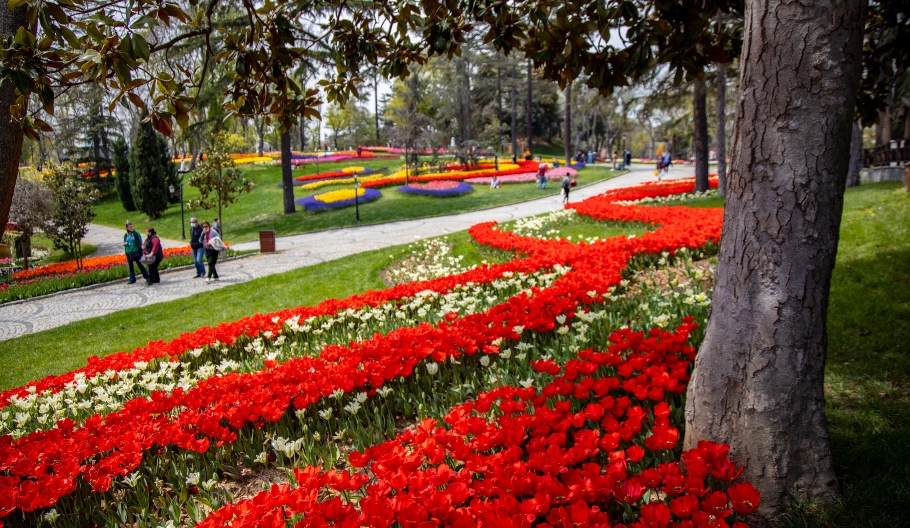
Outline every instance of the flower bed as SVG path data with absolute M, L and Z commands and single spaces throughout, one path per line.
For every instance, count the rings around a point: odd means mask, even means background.
M 493 222 L 474 226 L 469 233 L 479 243 L 517 254 L 516 259 L 306 307 L 258 315 L 89 362 L 85 368 L 0 394 L 0 422 L 10 433 L 0 438 L 0 515 L 26 525 L 52 519 L 60 526 L 147 523 L 214 526 L 283 526 L 289 519 L 303 526 L 342 525 L 390 526 L 506 524 L 541 525 L 625 523 L 665 527 L 672 522 L 716 526 L 732 524 L 754 511 L 759 497 L 748 484 L 732 484 L 742 469 L 729 459 L 726 447 L 706 442 L 683 454 L 677 442 L 689 370 L 709 301 L 696 282 L 624 298 L 624 271 L 688 256 L 719 241 L 722 210 L 617 205 L 618 201 L 674 192 L 670 186 L 642 186 L 616 191 L 571 205 L 580 214 L 603 220 L 645 222 L 655 229 L 639 237 L 617 237 L 588 244 L 533 239 L 498 230 Z M 234 500 L 221 483 L 235 474 L 278 467 L 295 475 L 293 485 L 281 484 L 250 500 Z M 401 432 L 397 420 L 418 415 L 445 417 Z M 348 444 L 358 450 L 347 459 L 354 472 L 319 469 L 338 465 Z
M 422 184 L 423 183 L 414 183 L 397 188 L 397 191 L 402 193 L 440 197 L 449 197 L 458 196 L 469 193 L 473 191 L 473 187 L 465 183 L 453 181 L 439 181 Z
M 355 205 L 355 200 L 352 189 L 343 189 L 343 190 L 330 192 L 317 195 L 312 195 L 296 200 L 295 203 L 303 207 L 308 211 L 317 211 L 347 207 Z M 356 202 L 361 203 L 365 203 L 374 201 L 381 197 L 381 191 L 374 189 L 366 189 L 360 188 Z
M 60 262 L 32 268 L 15 273 L 12 277 L 13 280 L 22 280 L 42 276 L 70 274 L 79 271 L 84 272 L 110 268 L 112 266 L 126 264 L 126 258 L 124 254 L 86 258 L 82 260 L 83 265 L 81 270 L 79 269 L 75 260 Z M 168 248 L 163 250 L 165 257 L 191 254 L 193 250 L 188 246 L 177 248 Z

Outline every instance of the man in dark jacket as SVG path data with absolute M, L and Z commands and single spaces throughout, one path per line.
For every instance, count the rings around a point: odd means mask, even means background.
M 190 223 L 191 227 L 190 234 L 190 244 L 192 249 L 195 268 L 196 268 L 196 274 L 193 278 L 199 278 L 205 276 L 205 271 L 204 260 L 205 252 L 204 241 L 202 240 L 203 230 L 201 226 L 198 222 L 197 218 L 191 216 Z

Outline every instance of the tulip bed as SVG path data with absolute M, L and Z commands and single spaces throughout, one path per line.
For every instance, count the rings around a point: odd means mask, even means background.
M 654 230 L 639 235 L 580 242 L 531 238 L 486 222 L 469 230 L 476 242 L 516 256 L 506 263 L 461 269 L 456 259 L 414 273 L 411 282 L 313 306 L 257 315 L 91 361 L 83 368 L 0 393 L 0 521 L 11 525 L 106 526 L 488 526 L 501 523 L 524 526 L 724 526 L 745 521 L 758 505 L 757 492 L 747 483 L 734 483 L 742 469 L 728 458 L 728 447 L 706 441 L 683 454 L 678 441 L 686 384 L 710 301 L 704 270 L 693 263 L 714 249 L 720 235 L 721 210 L 621 205 L 616 203 L 671 195 L 692 181 L 615 190 L 570 206 L 580 215 L 602 221 L 644 223 Z M 255 497 L 236 484 L 257 476 L 276 483 Z M 664 273 L 663 280 L 648 280 L 652 273 Z

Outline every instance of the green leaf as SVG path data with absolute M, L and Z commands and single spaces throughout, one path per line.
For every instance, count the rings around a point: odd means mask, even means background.
M 27 3 L 28 0 L 8 0 L 8 9 L 11 11 L 17 8 L 22 5 Z
M 141 35 L 135 34 L 133 36 L 133 49 L 137 57 L 138 57 L 148 62 L 150 55 L 150 48 L 148 43 Z

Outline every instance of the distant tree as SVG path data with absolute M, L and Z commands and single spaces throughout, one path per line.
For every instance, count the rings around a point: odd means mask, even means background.
M 135 140 L 130 148 L 130 172 L 132 180 L 132 195 L 137 209 L 146 214 L 152 219 L 158 218 L 168 208 L 168 176 L 165 168 L 160 161 L 160 143 L 158 135 L 149 121 L 141 123 Z
M 122 205 L 126 211 L 136 211 L 136 206 L 133 197 L 130 173 L 129 152 L 129 147 L 123 139 L 121 137 L 112 143 L 113 163 L 115 170 L 115 187 Z
M 154 157 L 158 164 L 165 178 L 165 188 L 167 189 L 172 186 L 176 189 L 181 183 L 177 164 L 173 163 L 167 139 L 162 134 L 156 134 L 158 140 L 157 151 Z M 168 191 L 169 203 L 179 203 L 180 199 L 178 193 L 171 194 Z
M 50 167 L 50 174 L 44 179 L 55 193 L 55 204 L 52 218 L 45 231 L 52 240 L 55 248 L 62 250 L 74 257 L 78 268 L 82 269 L 82 259 L 81 240 L 87 233 L 89 224 L 95 216 L 92 206 L 100 197 L 100 192 L 93 186 L 82 181 L 76 166 L 68 162 Z
M 17 182 L 10 213 L 10 219 L 16 223 L 16 227 L 20 234 L 17 243 L 19 247 L 17 253 L 22 256 L 24 269 L 29 267 L 28 259 L 30 255 L 30 240 L 33 234 L 39 230 L 46 231 L 50 229 L 55 209 L 55 194 L 51 189 L 35 180 L 20 177 Z
M 244 178 L 242 171 L 236 168 L 230 154 L 242 144 L 242 138 L 234 134 L 219 132 L 212 135 L 206 158 L 198 164 L 196 170 L 188 179 L 188 184 L 196 188 L 199 192 L 199 197 L 188 202 L 190 209 L 216 209 L 223 229 L 225 224 L 222 212 L 229 204 L 236 202 L 241 194 L 250 192 L 254 186 L 254 182 Z

